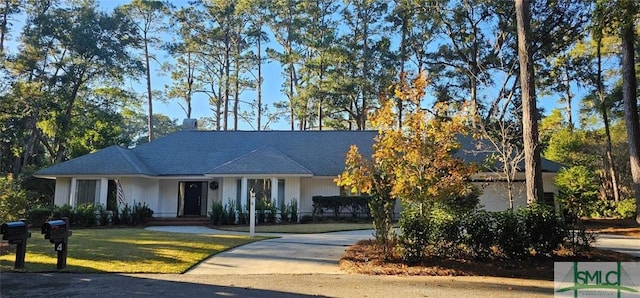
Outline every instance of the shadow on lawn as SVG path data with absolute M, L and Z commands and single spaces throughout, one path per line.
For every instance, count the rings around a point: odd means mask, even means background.
M 13 274 L 33 274 L 74 273 L 80 272 L 93 274 L 94 273 L 107 273 L 104 271 L 98 270 L 94 268 L 82 266 L 72 265 L 68 263 L 69 259 L 67 259 L 67 266 L 63 269 L 57 270 L 57 256 L 55 252 L 51 254 L 51 262 L 45 263 L 26 259 L 24 269 L 14 269 L 14 257 L 10 260 L 0 260 L 0 275 Z M 0 283 L 0 288 L 4 288 L 4 284 Z M 4 297 L 2 294 L 0 297 Z M 3 283 L 4 279 L 2 279 Z

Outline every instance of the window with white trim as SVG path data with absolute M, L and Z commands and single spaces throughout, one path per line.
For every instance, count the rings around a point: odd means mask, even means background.
M 99 202 L 100 187 L 100 183 L 98 183 L 98 180 L 77 180 L 76 183 L 75 198 L 76 198 L 75 202 L 76 206 L 87 204 L 95 204 Z

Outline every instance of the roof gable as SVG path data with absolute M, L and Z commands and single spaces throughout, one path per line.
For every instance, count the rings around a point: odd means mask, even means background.
M 39 171 L 35 174 L 39 176 L 60 176 L 83 175 L 87 176 L 92 175 L 155 175 L 155 173 L 149 170 L 138 158 L 138 157 L 129 150 L 116 146 L 110 146 L 110 147 L 67 161 Z
M 280 152 L 270 147 L 261 147 L 211 170 L 206 174 L 216 174 L 221 175 L 228 174 L 262 174 L 266 173 L 281 174 L 313 175 L 313 172 Z

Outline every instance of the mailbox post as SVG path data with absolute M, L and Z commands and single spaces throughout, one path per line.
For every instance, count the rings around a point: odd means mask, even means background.
M 3 240 L 7 240 L 11 244 L 17 244 L 16 257 L 14 265 L 14 269 L 23 269 L 24 267 L 27 242 L 27 238 L 31 238 L 31 234 L 28 230 L 28 226 L 24 220 L 16 222 L 11 222 L 3 223 L 0 227 L 0 233 L 3 234 Z
M 72 234 L 69 228 L 69 220 L 66 216 L 62 218 L 57 220 L 52 220 L 47 222 L 42 225 L 42 234 L 44 234 L 45 239 L 49 239 L 50 243 L 54 243 L 54 249 L 57 253 L 57 269 L 62 269 L 66 268 L 67 250 L 68 243 L 68 239 Z

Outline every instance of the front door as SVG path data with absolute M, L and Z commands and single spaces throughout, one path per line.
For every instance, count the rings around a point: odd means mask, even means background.
M 184 215 L 189 216 L 200 215 L 201 204 L 202 188 L 202 182 L 185 182 L 184 207 Z

